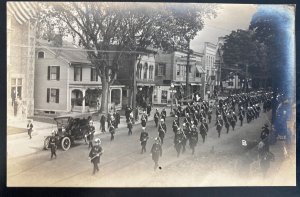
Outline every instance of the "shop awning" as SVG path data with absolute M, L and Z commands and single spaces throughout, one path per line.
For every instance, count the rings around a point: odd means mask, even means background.
M 199 73 L 205 73 L 205 72 L 201 66 L 197 65 L 196 64 L 196 68 Z

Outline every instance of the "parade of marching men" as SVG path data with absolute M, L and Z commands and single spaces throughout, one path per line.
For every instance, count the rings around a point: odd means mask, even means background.
M 7 6 L 8 41 L 7 136 L 7 182 L 8 186 L 94 187 L 181 187 L 293 185 L 295 180 L 296 111 L 294 66 L 288 57 L 279 62 L 277 55 L 286 53 L 273 46 L 259 27 L 264 22 L 269 25 L 264 13 L 265 6 L 235 5 L 227 4 L 221 12 L 217 4 L 170 4 L 94 2 L 44 2 L 9 2 Z M 214 20 L 224 20 L 215 24 L 228 24 L 231 20 L 222 19 L 225 13 L 236 19 L 229 9 L 244 9 L 241 15 L 243 25 L 236 28 L 214 26 Z M 273 34 L 277 38 L 278 27 L 281 31 L 281 36 L 289 33 L 275 25 Z M 273 5 L 275 10 L 281 10 L 280 6 Z M 202 31 L 209 36 L 199 36 Z

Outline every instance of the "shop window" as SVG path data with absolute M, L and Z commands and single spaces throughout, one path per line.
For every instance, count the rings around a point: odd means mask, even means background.
M 162 90 L 161 93 L 161 103 L 167 103 L 167 97 L 168 91 Z

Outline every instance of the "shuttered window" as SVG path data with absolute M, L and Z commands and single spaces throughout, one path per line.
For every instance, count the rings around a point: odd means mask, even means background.
M 59 89 L 51 88 L 47 88 L 47 103 L 59 103 Z
M 48 66 L 48 70 L 47 79 L 50 80 L 60 80 L 60 66 Z

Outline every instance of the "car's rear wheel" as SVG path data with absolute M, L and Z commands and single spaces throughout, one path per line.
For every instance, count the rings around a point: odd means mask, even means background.
M 47 150 L 49 149 L 50 136 L 46 137 L 46 139 L 44 141 L 44 149 Z
M 71 141 L 69 137 L 64 137 L 61 141 L 61 146 L 64 151 L 65 151 L 69 149 L 71 145 Z

